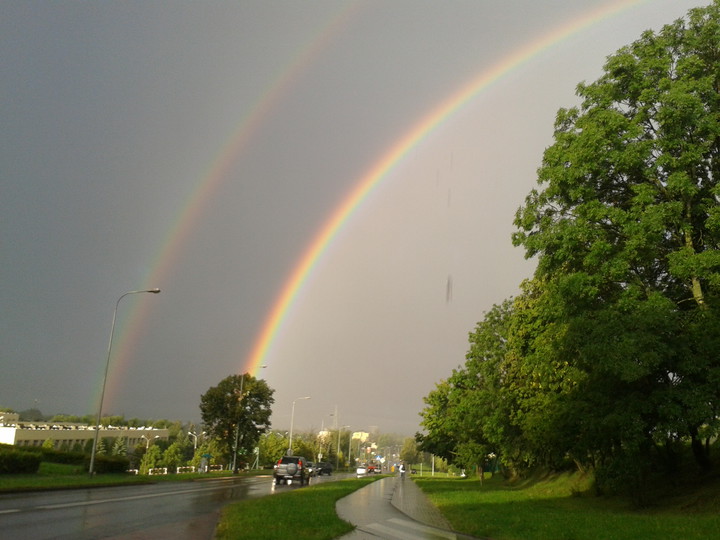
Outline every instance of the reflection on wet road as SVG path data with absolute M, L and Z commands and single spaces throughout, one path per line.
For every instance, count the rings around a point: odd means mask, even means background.
M 139 540 L 165 538 L 185 540 L 211 539 L 222 507 L 230 502 L 246 498 L 258 497 L 301 487 L 294 485 L 275 488 L 271 476 L 235 477 L 177 483 L 162 483 L 150 485 L 0 495 L 0 538 L 21 538 L 28 540 L 60 539 L 85 540 L 100 538 L 111 538 L 117 540 Z M 328 479 L 311 479 L 313 483 L 333 480 Z

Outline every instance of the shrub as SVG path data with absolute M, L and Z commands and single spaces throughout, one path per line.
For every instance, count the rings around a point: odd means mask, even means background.
M 94 465 L 94 469 L 96 473 L 125 473 L 129 468 L 129 461 L 127 457 L 123 456 L 116 456 L 96 455 Z M 84 466 L 89 469 L 89 457 L 85 457 Z
M 42 449 L 42 460 L 46 462 L 56 463 L 60 464 L 81 465 L 85 464 L 86 457 L 83 453 L 62 451 L 53 449 Z
M 2 448 L 0 451 L 0 474 L 32 474 L 38 472 L 42 460 L 40 453 L 34 452 L 20 451 L 16 449 L 10 449 Z

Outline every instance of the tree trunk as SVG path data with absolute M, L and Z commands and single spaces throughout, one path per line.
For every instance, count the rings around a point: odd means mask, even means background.
M 704 298 L 704 294 L 701 282 L 698 276 L 694 275 L 690 278 L 691 284 L 691 290 L 694 300 L 701 309 L 707 309 Z M 685 208 L 685 212 L 688 223 L 687 229 L 685 229 L 684 234 L 685 247 L 694 253 L 697 253 L 692 237 L 691 226 L 691 204 L 686 203 Z
M 712 465 L 709 458 L 709 454 L 702 442 L 698 437 L 697 428 L 694 427 L 690 429 L 692 450 L 696 461 L 701 468 L 706 471 L 711 469 Z

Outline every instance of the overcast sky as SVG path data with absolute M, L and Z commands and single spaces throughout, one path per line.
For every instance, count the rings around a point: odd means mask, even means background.
M 337 407 L 339 425 L 412 435 L 418 430 L 423 397 L 465 359 L 469 333 L 492 305 L 516 294 L 534 267 L 510 241 L 514 214 L 535 182 L 544 148 L 551 144 L 556 110 L 576 104 L 575 85 L 599 78 L 606 57 L 650 28 L 656 29 L 707 2 L 678 0 L 623 1 L 597 0 L 336 1 L 92 2 L 8 0 L 0 9 L 0 406 L 81 415 L 95 412 L 103 378 L 114 307 L 125 291 L 160 287 L 161 295 L 133 294 L 120 301 L 104 412 L 129 417 L 199 420 L 199 396 L 227 376 L 250 368 L 250 355 L 282 290 L 319 231 L 376 164 L 426 116 L 471 81 L 506 61 L 513 53 L 588 16 L 618 5 L 623 9 L 542 50 L 473 97 L 404 154 L 349 217 L 313 267 L 273 338 L 259 374 L 275 391 L 273 428 L 289 429 L 293 399 L 310 395 L 310 400 L 296 402 L 295 427 L 302 430 L 333 426 Z

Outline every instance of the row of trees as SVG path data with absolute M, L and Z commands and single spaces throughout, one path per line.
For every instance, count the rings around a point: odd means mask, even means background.
M 206 435 L 216 443 L 216 453 L 235 465 L 236 469 L 255 460 L 258 452 L 262 464 L 271 465 L 288 452 L 289 442 L 287 433 L 270 431 L 270 419 L 274 392 L 264 380 L 256 378 L 248 373 L 240 375 L 230 375 L 206 391 L 201 397 L 200 409 Z M 315 460 L 321 455 L 323 460 L 342 467 L 349 466 L 351 458 L 362 458 L 361 448 L 351 440 L 349 431 L 326 431 L 323 435 L 311 433 L 296 433 L 293 438 L 293 453 Z M 380 435 L 375 442 L 378 448 L 400 446 L 402 438 L 392 435 Z
M 619 485 L 639 487 L 654 470 L 675 470 L 685 447 L 690 447 L 699 470 L 708 471 L 712 464 L 710 450 L 719 430 L 720 386 L 720 122 L 720 0 L 708 7 L 691 10 L 687 17 L 643 36 L 607 59 L 603 76 L 594 83 L 577 86 L 582 105 L 558 111 L 553 144 L 546 150 L 538 174 L 540 188 L 532 191 L 516 214 L 513 241 L 538 262 L 534 277 L 522 285 L 520 296 L 493 307 L 471 334 L 466 363 L 427 395 L 422 424 L 427 432 L 417 437 L 424 449 L 466 466 L 486 463 L 490 454 L 517 475 L 537 465 L 557 467 L 570 463 L 595 470 L 598 486 L 607 488 Z

